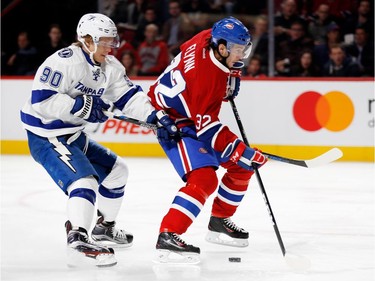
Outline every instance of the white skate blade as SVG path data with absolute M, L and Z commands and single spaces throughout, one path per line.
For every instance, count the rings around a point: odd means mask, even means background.
M 75 267 L 75 268 L 79 267 L 81 268 L 92 267 L 96 266 L 97 267 L 108 267 L 113 266 L 117 264 L 117 261 L 114 254 L 110 253 L 106 254 L 102 254 L 95 256 L 89 257 L 87 256 L 83 253 L 68 247 L 67 252 L 67 265 L 70 267 Z
M 217 232 L 211 231 L 209 230 L 207 234 L 205 240 L 211 243 L 235 247 L 247 247 L 249 244 L 248 239 L 245 239 L 233 238 L 225 234 Z
M 200 263 L 200 255 L 196 253 L 186 252 L 177 252 L 166 250 L 157 250 L 157 252 L 156 256 L 153 261 L 154 262 L 158 264 L 196 264 Z

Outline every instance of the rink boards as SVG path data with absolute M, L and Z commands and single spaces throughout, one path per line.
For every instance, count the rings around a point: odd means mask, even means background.
M 235 101 L 250 144 L 258 147 L 267 152 L 295 158 L 312 158 L 333 147 L 339 147 L 344 153 L 342 160 L 351 161 L 374 161 L 374 116 L 375 108 L 374 85 L 373 79 L 364 78 L 356 79 L 323 79 L 317 80 L 301 79 L 273 79 L 251 80 L 243 78 L 241 83 L 240 94 Z M 6 77 L 1 79 L 1 154 L 29 154 L 25 132 L 22 127 L 19 116 L 19 110 L 28 98 L 32 84 L 32 79 Z M 107 146 L 121 156 L 134 156 L 157 157 L 166 155 L 161 149 L 152 131 L 118 120 L 112 119 L 102 124 L 91 124 L 86 129 L 92 138 Z M 221 121 L 229 127 L 240 136 L 236 121 L 229 103 L 225 103 L 220 114 Z M 140 84 L 146 92 L 154 80 L 148 79 L 132 79 L 135 83 Z

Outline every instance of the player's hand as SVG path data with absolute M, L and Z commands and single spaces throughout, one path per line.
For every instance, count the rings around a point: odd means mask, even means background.
M 253 170 L 252 164 L 254 164 L 258 167 L 266 163 L 267 159 L 258 148 L 253 149 L 247 146 L 243 142 L 237 139 L 232 143 L 228 144 L 228 145 L 224 151 L 221 156 L 224 161 L 229 160 L 235 163 L 245 169 L 249 170 Z
M 239 93 L 240 87 L 240 82 L 242 74 L 242 69 L 244 65 L 243 61 L 239 61 L 234 63 L 233 67 L 230 69 L 230 73 L 228 77 L 226 95 L 224 98 L 224 100 L 234 99 Z
M 158 128 L 157 131 L 157 135 L 158 139 L 162 142 L 172 140 L 177 140 L 177 138 L 179 138 L 178 130 L 174 122 L 163 110 L 158 110 L 160 111 L 154 110 L 147 119 L 147 123 L 157 124 Z
M 75 116 L 82 118 L 87 121 L 93 123 L 100 123 L 104 122 L 109 118 L 104 114 L 103 110 L 107 110 L 110 106 L 110 105 L 104 102 L 100 97 L 84 95 L 80 95 L 75 98 L 75 102 L 70 112 Z

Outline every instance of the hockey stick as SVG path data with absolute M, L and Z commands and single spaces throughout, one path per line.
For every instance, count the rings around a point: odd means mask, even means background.
M 264 152 L 261 152 L 269 159 L 270 159 L 286 163 L 303 167 L 310 168 L 316 167 L 327 164 L 336 160 L 342 157 L 343 156 L 343 152 L 338 148 L 333 148 L 328 151 L 312 159 L 306 160 L 300 160 L 288 158 Z
M 104 111 L 105 115 L 109 116 L 108 117 L 124 121 L 143 127 L 153 130 L 155 130 L 157 129 L 157 125 L 148 123 L 143 121 L 142 121 L 132 118 L 122 115 L 117 115 L 113 112 L 108 111 Z
M 342 152 L 339 148 L 334 148 L 317 157 L 309 160 L 299 160 L 280 156 L 272 154 L 265 152 L 261 152 L 268 158 L 277 161 L 283 162 L 289 164 L 300 166 L 308 168 L 320 166 L 334 161 L 342 157 Z M 105 111 L 105 113 L 108 117 L 124 121 L 144 127 L 155 131 L 157 128 L 156 124 L 152 124 L 122 115 L 117 115 L 114 113 L 109 111 Z M 197 137 L 192 135 L 181 133 L 181 137 L 182 136 L 190 137 L 196 139 Z
M 307 269 L 310 265 L 310 261 L 306 258 L 294 256 L 286 253 L 286 250 L 279 230 L 272 210 L 266 191 L 256 164 L 252 163 L 252 166 L 256 175 L 262 194 L 265 203 L 272 222 L 275 233 L 277 237 L 280 248 L 287 264 L 296 270 L 302 271 Z M 243 140 L 246 145 L 249 146 L 249 143 L 241 120 L 236 106 L 232 97 L 229 100 L 238 126 Z

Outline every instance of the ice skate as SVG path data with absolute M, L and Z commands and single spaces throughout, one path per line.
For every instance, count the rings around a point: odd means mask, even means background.
M 84 267 L 89 266 L 106 267 L 113 266 L 117 264 L 115 257 L 113 248 L 108 248 L 104 246 L 98 245 L 90 241 L 86 230 L 82 228 L 72 229 L 71 223 L 68 220 L 65 224 L 67 233 L 67 260 L 68 266 L 73 267 Z
M 132 234 L 123 230 L 115 228 L 115 222 L 106 222 L 102 216 L 99 216 L 98 220 L 95 226 L 92 231 L 91 236 L 93 240 L 101 244 L 112 247 L 117 248 L 126 248 L 132 246 L 133 236 Z
M 156 246 L 157 252 L 157 256 L 154 261 L 158 263 L 179 264 L 196 264 L 200 262 L 200 248 L 188 244 L 182 240 L 178 234 L 170 232 L 163 232 L 159 234 L 158 240 Z
M 209 230 L 206 236 L 206 240 L 209 242 L 219 244 L 237 247 L 246 247 L 250 244 L 248 242 L 249 233 L 243 229 L 238 227 L 232 222 L 230 218 L 220 218 L 211 216 L 210 221 L 208 227 Z

